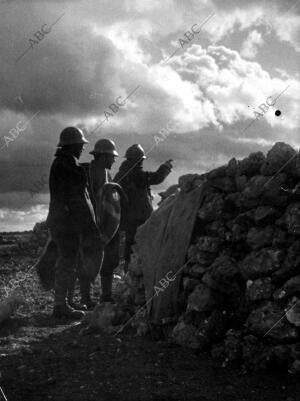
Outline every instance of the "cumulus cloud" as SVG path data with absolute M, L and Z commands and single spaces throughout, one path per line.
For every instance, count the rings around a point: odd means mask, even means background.
M 248 35 L 242 46 L 241 53 L 242 56 L 249 59 L 253 59 L 256 57 L 258 50 L 259 47 L 263 46 L 264 42 L 263 38 L 262 40 L 262 35 L 257 31 L 255 30 L 248 34 Z

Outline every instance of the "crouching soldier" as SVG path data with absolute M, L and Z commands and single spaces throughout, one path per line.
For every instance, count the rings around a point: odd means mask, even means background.
M 125 156 L 126 160 L 121 165 L 118 172 L 114 178 L 114 181 L 120 184 L 124 190 L 128 200 L 128 207 L 120 227 L 125 231 L 125 237 L 124 258 L 125 260 L 124 271 L 127 272 L 131 251 L 137 229 L 141 225 L 149 218 L 153 210 L 150 186 L 162 183 L 166 177 L 170 174 L 172 167 L 172 160 L 168 160 L 159 167 L 157 171 L 153 172 L 147 172 L 143 170 L 143 163 L 146 158 L 144 150 L 140 144 L 135 144 L 127 149 Z
M 79 163 L 79 159 L 83 150 L 84 144 L 88 143 L 80 129 L 73 127 L 67 127 L 61 132 L 57 150 L 51 167 L 49 180 L 50 194 L 50 200 L 49 213 L 47 219 L 47 223 L 50 230 L 51 236 L 57 248 L 57 257 L 55 269 L 55 280 L 54 287 L 55 293 L 53 315 L 57 317 L 81 318 L 84 313 L 75 309 L 67 303 L 68 290 L 73 287 L 79 248 L 81 240 L 89 236 L 97 236 L 98 234 L 93 207 L 88 194 L 87 187 L 87 178 L 83 168 Z

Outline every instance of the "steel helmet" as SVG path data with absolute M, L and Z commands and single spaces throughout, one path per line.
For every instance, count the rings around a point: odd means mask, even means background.
M 94 149 L 90 152 L 89 153 L 93 155 L 98 154 L 111 154 L 115 156 L 118 156 L 118 151 L 117 153 L 115 142 L 109 139 L 99 139 L 95 144 Z
M 59 142 L 57 146 L 61 147 L 62 146 L 67 145 L 80 144 L 84 144 L 88 143 L 88 142 L 84 136 L 82 130 L 76 127 L 67 127 L 61 132 Z
M 145 151 L 144 151 L 143 147 L 139 144 L 135 144 L 131 146 L 127 149 L 127 150 L 124 157 L 129 160 L 135 160 L 142 159 L 146 159 Z

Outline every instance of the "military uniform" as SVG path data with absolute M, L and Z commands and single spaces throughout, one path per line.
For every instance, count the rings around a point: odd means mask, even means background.
M 136 160 L 125 160 L 121 165 L 118 172 L 114 178 L 114 181 L 120 184 L 124 190 L 128 198 L 128 206 L 126 211 L 121 220 L 121 227 L 125 232 L 124 260 L 128 264 L 131 252 L 131 247 L 134 242 L 135 235 L 138 227 L 144 223 L 150 216 L 153 211 L 151 190 L 150 186 L 162 183 L 171 170 L 167 164 L 163 164 L 154 172 L 148 172 L 144 171 L 141 165 L 137 165 Z
M 57 260 L 55 270 L 55 306 L 66 305 L 68 289 L 72 290 L 75 274 L 78 252 L 80 246 L 81 238 L 87 234 L 93 233 L 97 236 L 97 230 L 93 208 L 87 189 L 87 178 L 84 169 L 79 163 L 78 159 L 62 149 L 58 149 L 51 167 L 49 180 L 50 194 L 50 202 L 49 213 L 47 219 L 47 223 L 50 229 L 51 236 L 57 247 Z
M 120 241 L 119 230 L 110 241 L 104 248 L 104 257 L 100 272 L 102 293 L 101 296 L 101 302 L 112 300 L 112 289 L 113 273 L 115 269 L 119 264 L 119 253 Z M 91 190 L 93 195 L 92 199 L 95 211 L 98 213 L 101 211 L 97 211 L 96 196 L 102 188 L 104 184 L 108 182 L 112 182 L 112 178 L 108 170 L 98 165 L 97 160 L 93 160 L 90 165 L 90 176 Z M 103 229 L 105 230 L 105 226 Z

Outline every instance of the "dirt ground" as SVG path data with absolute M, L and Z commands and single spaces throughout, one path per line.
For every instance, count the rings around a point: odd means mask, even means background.
M 79 335 L 80 327 L 66 322 L 57 322 L 51 317 L 52 303 L 52 293 L 46 293 L 40 289 L 37 279 L 34 274 L 29 276 L 24 286 L 24 294 L 28 304 L 20 308 L 16 315 L 0 327 L 0 384 L 8 401 L 36 401 L 41 400 L 91 401 L 95 400 L 178 401 L 300 401 L 300 388 L 299 377 L 283 373 L 246 373 L 238 368 L 215 368 L 209 355 L 182 348 L 167 342 L 156 342 L 147 337 L 138 337 L 132 332 L 121 333 L 116 336 L 95 334 Z M 18 273 L 23 272 L 35 261 L 29 257 L 0 260 L 0 297 L 4 296 L 4 289 Z M 0 392 L 0 400 L 5 400 Z

